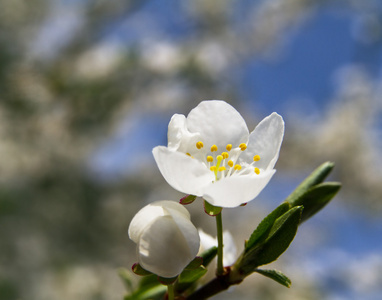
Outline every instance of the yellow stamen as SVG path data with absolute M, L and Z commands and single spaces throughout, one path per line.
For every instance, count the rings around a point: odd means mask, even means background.
M 196 143 L 197 150 L 198 149 L 204 148 L 202 147 L 204 146 L 203 142 L 200 141 Z
M 232 148 L 232 144 L 227 144 L 226 149 L 228 151 L 230 151 Z
M 241 165 L 236 164 L 234 167 L 235 170 L 241 170 L 242 166 L 241 168 Z
M 224 159 L 227 159 L 229 155 L 227 152 L 222 152 L 222 154 L 221 154 Z
M 258 176 L 260 173 L 260 169 L 256 167 L 254 170 L 254 171 Z
M 211 156 L 207 156 L 207 162 L 213 162 L 213 157 Z
M 226 170 L 227 169 L 223 166 L 221 167 L 219 167 L 218 171 L 221 172 Z
M 245 143 L 241 143 L 239 146 L 239 147 L 241 150 L 242 151 L 246 150 L 247 149 L 247 145 Z
M 259 161 L 260 160 L 260 156 L 259 155 L 255 155 L 253 158 L 254 161 Z
M 229 160 L 227 164 L 228 164 L 229 167 L 232 167 L 233 165 L 233 161 L 231 160 Z
M 185 154 L 191 157 L 191 154 L 189 153 L 187 153 Z
M 218 150 L 218 147 L 216 145 L 212 145 L 211 148 L 211 152 L 214 152 Z
M 216 166 L 211 166 L 210 169 L 211 171 L 215 172 L 216 170 Z

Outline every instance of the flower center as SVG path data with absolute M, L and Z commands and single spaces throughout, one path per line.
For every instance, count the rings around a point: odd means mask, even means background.
M 213 172 L 214 172 L 216 181 L 223 178 L 231 176 L 244 175 L 252 174 L 252 172 L 256 173 L 257 175 L 260 174 L 260 169 L 254 166 L 255 163 L 260 160 L 260 155 L 254 155 L 253 160 L 250 164 L 243 162 L 238 161 L 241 154 L 247 149 L 247 145 L 245 143 L 241 143 L 237 148 L 233 148 L 232 144 L 227 144 L 225 150 L 219 154 L 217 145 L 212 145 L 209 151 L 202 150 L 204 146 L 203 142 L 199 141 L 195 145 L 197 149 L 195 156 L 205 163 L 208 168 Z M 186 154 L 191 156 L 189 153 Z

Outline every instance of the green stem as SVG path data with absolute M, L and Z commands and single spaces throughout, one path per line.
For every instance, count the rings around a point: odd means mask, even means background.
M 223 266 L 223 235 L 222 216 L 222 212 L 221 212 L 216 216 L 217 236 L 218 245 L 217 258 L 217 275 L 219 276 L 223 275 L 224 271 Z
M 169 284 L 168 286 L 167 284 L 168 294 L 168 300 L 174 300 L 174 284 Z

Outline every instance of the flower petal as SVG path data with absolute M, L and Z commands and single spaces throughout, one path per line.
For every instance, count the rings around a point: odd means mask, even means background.
M 198 234 L 196 229 L 188 219 L 184 218 L 180 218 L 176 221 L 182 223 L 182 227 L 188 227 L 187 236 L 179 229 L 178 225 L 171 216 L 166 216 L 158 218 L 148 226 L 141 236 L 138 244 L 139 262 L 143 268 L 156 274 L 157 275 L 168 278 L 173 277 L 181 273 L 185 266 L 194 259 L 197 251 L 193 254 L 189 249 L 188 245 L 185 241 L 190 239 L 198 241 Z
M 190 252 L 190 257 L 191 255 L 192 259 L 197 255 L 200 245 L 200 238 L 197 230 L 193 224 L 191 222 L 189 217 L 185 218 L 183 214 L 180 211 L 169 208 L 165 210 L 167 210 L 182 233 L 183 237 L 185 238 L 184 243 L 186 243 Z M 186 210 L 181 204 L 177 203 L 175 204 L 177 204 Z M 191 224 L 192 226 L 189 225 Z
M 261 174 L 245 175 L 230 177 L 220 180 L 209 185 L 204 191 L 203 198 L 213 205 L 221 207 L 236 207 L 252 200 L 260 193 L 270 180 L 275 172 L 275 170 L 262 171 Z
M 190 215 L 187 209 L 175 201 L 164 200 L 154 202 L 142 208 L 133 218 L 130 224 L 128 231 L 129 238 L 136 243 L 138 243 L 139 237 L 147 226 L 157 218 L 162 216 L 169 215 L 168 209 L 174 210 L 181 214 L 184 217 L 190 220 Z
M 189 149 L 195 148 L 195 144 L 200 140 L 200 135 L 197 133 L 192 133 L 188 131 L 186 124 L 186 116 L 179 114 L 174 114 L 171 119 L 168 126 L 168 147 L 170 150 L 179 151 L 184 153 L 188 153 Z
M 215 143 L 218 147 L 224 150 L 227 144 L 233 144 L 235 148 L 241 143 L 247 143 L 249 134 L 247 126 L 244 120 L 237 110 L 227 103 L 220 100 L 212 100 L 208 101 L 202 101 L 198 106 L 191 110 L 187 118 L 187 127 L 190 132 L 194 133 L 199 132 L 201 141 L 209 148 Z
M 168 148 L 161 146 L 153 148 L 153 153 L 155 160 L 162 175 L 169 184 L 175 189 L 181 192 L 198 196 L 202 195 L 203 188 L 214 180 L 214 174 L 200 161 L 192 158 L 182 153 L 169 150 Z
M 278 158 L 280 149 L 284 134 L 284 122 L 281 116 L 274 112 L 270 115 L 262 120 L 251 133 L 249 137 L 249 141 L 247 146 L 247 150 L 242 154 L 240 158 L 248 162 L 252 162 L 253 156 L 256 155 L 260 155 L 260 161 L 256 162 L 256 167 L 263 169 L 272 169 L 274 166 Z
M 140 235 L 141 235 L 147 226 L 148 226 L 159 217 L 165 215 L 165 212 L 164 212 L 162 207 L 158 206 L 151 205 L 147 205 L 139 211 L 138 212 L 133 218 L 130 224 L 128 231 L 129 238 L 136 243 L 138 243 Z

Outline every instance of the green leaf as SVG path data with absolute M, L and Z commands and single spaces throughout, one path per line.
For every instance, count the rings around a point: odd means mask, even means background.
M 136 263 L 132 266 L 132 270 L 136 275 L 143 276 L 151 275 L 152 273 L 148 271 L 141 267 L 139 263 Z
M 183 205 L 187 205 L 193 203 L 195 200 L 197 196 L 193 195 L 188 195 L 180 199 L 179 203 Z
M 118 274 L 119 276 L 122 280 L 124 284 L 127 291 L 127 292 L 132 293 L 133 291 L 133 280 L 132 278 L 133 274 L 126 269 L 125 268 L 121 268 L 118 270 Z
M 341 184 L 337 182 L 327 182 L 318 184 L 308 190 L 302 195 L 294 201 L 294 205 L 301 205 L 304 207 L 301 218 L 301 222 L 305 221 L 315 214 L 331 201 L 331 200 L 337 193 L 341 189 Z
M 203 258 L 199 256 L 198 256 L 194 258 L 195 259 L 191 261 L 185 268 L 187 270 L 192 270 L 197 268 L 203 264 Z
M 211 216 L 215 216 L 222 212 L 223 207 L 217 207 L 212 205 L 208 202 L 205 199 L 204 202 L 204 209 L 207 214 Z
M 195 287 L 198 280 L 207 273 L 207 269 L 203 266 L 199 266 L 199 267 L 193 270 L 184 270 L 179 276 L 179 278 L 175 286 L 175 290 L 180 294 L 182 293 L 191 287 Z
M 299 206 L 291 209 L 278 218 L 277 218 L 269 232 L 267 237 L 264 242 L 254 247 L 251 247 L 248 251 L 243 253 L 237 264 L 241 271 L 245 274 L 252 273 L 258 266 L 270 263 L 274 261 L 288 248 L 296 233 L 300 220 L 303 207 Z
M 284 286 L 289 288 L 291 285 L 291 280 L 285 275 L 281 272 L 277 270 L 270 270 L 260 269 L 256 269 L 255 272 L 272 279 Z
M 245 247 L 245 251 L 247 251 L 256 245 L 262 242 L 267 238 L 272 226 L 276 220 L 276 219 L 289 210 L 289 204 L 285 202 L 284 202 L 269 214 L 268 216 L 263 219 L 254 231 L 247 242 L 246 243 Z
M 212 260 L 214 259 L 217 254 L 217 247 L 215 246 L 204 251 L 200 256 L 203 260 L 202 266 L 207 267 Z
M 126 296 L 125 296 L 124 300 L 149 300 L 147 299 L 155 300 L 159 300 L 163 299 L 163 297 L 167 290 L 167 287 L 161 284 L 158 280 L 158 279 L 157 275 L 152 274 L 141 278 L 139 285 L 136 291 L 130 295 Z
M 203 266 L 199 266 L 199 267 L 193 270 L 184 270 L 179 276 L 179 284 L 188 283 L 192 283 L 196 281 L 204 275 L 207 271 L 207 269 Z
M 289 195 L 285 201 L 290 203 L 292 206 L 296 206 L 295 201 L 303 195 L 309 189 L 315 185 L 322 183 L 327 176 L 329 175 L 332 170 L 334 166 L 334 163 L 330 162 L 325 162 L 313 171 L 295 190 Z

